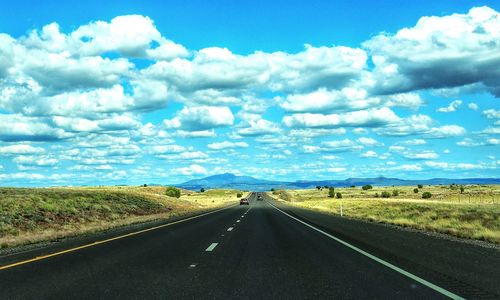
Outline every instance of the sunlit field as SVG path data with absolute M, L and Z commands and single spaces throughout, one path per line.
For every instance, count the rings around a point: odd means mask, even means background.
M 318 189 L 278 191 L 270 194 L 274 197 L 296 206 L 339 215 L 341 206 L 345 217 L 354 218 L 449 234 L 458 237 L 483 240 L 500 244 L 500 185 L 465 185 L 462 192 L 459 186 L 425 186 L 420 189 L 416 186 L 396 187 L 374 187 L 368 190 L 363 190 L 359 187 L 351 188 L 335 188 L 335 198 L 328 197 L 329 189 L 316 190 Z M 432 196 L 428 199 L 422 199 L 423 192 L 430 192 Z M 390 193 L 388 198 L 382 198 L 382 192 Z M 342 198 L 338 198 L 336 193 L 341 193 Z
M 181 198 L 167 197 L 165 193 L 166 188 L 158 186 L 150 187 L 139 187 L 119 186 L 117 187 L 94 187 L 48 188 L 33 189 L 29 188 L 0 188 L 0 246 L 4 247 L 37 242 L 45 240 L 51 240 L 79 234 L 95 232 L 129 224 L 161 219 L 167 219 L 237 203 L 236 191 L 208 191 L 204 193 L 181 190 Z

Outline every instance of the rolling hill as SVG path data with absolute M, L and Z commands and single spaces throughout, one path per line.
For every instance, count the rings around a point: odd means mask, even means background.
M 500 184 L 500 178 L 468 178 L 460 179 L 438 178 L 419 180 L 407 180 L 395 178 L 380 177 L 370 178 L 351 178 L 340 180 L 295 181 L 291 182 L 283 181 L 272 181 L 259 179 L 249 176 L 239 176 L 229 173 L 214 175 L 203 178 L 190 180 L 180 184 L 176 184 L 175 186 L 186 189 L 197 190 L 201 188 L 210 189 L 218 188 L 247 190 L 256 191 L 264 191 L 272 189 L 270 188 L 278 189 L 282 188 L 287 189 L 299 189 L 312 188 L 316 186 L 331 186 L 338 187 L 359 186 L 367 184 L 382 186 L 392 186 L 415 185 L 419 184 L 426 185 L 448 185 L 453 183 L 458 184 Z

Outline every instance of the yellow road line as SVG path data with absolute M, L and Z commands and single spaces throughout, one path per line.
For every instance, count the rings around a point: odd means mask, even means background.
M 95 242 L 53 253 L 41 256 L 36 257 L 22 261 L 2 266 L 0 266 L 0 270 L 5 270 L 17 266 L 22 265 L 41 260 L 56 256 L 90 247 L 120 239 L 140 234 L 146 232 L 151 231 L 173 225 L 195 219 L 227 209 L 235 205 L 231 206 L 212 211 L 184 219 L 161 225 L 145 229 L 138 231 L 115 237 Z

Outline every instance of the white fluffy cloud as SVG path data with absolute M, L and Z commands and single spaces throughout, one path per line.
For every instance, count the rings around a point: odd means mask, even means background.
M 489 119 L 500 119 L 500 110 L 490 109 L 483 111 L 483 115 L 484 115 Z
M 380 93 L 387 93 L 402 92 L 423 89 L 458 87 L 478 83 L 484 85 L 489 91 L 496 95 L 500 95 L 500 86 L 497 79 L 500 75 L 500 62 L 499 58 L 500 46 L 498 42 L 500 38 L 500 14 L 489 7 L 477 7 L 472 9 L 466 14 L 455 14 L 439 17 L 422 17 L 414 27 L 401 29 L 395 34 L 381 34 L 364 43 L 372 56 L 375 67 L 374 76 L 376 81 L 374 91 Z
M 248 122 L 248 126 L 238 130 L 237 133 L 242 136 L 256 136 L 269 134 L 273 134 L 281 132 L 281 129 L 279 125 L 267 120 L 263 119 L 258 119 L 260 120 L 251 120 Z
M 231 111 L 228 107 L 204 106 L 199 106 L 197 107 L 184 107 L 172 120 L 164 120 L 164 123 L 167 128 L 174 128 L 189 131 L 200 131 L 209 130 L 214 128 L 232 125 L 234 121 L 234 117 Z
M 385 107 L 378 109 L 373 109 L 356 111 L 342 114 L 331 114 L 327 115 L 321 114 L 294 114 L 290 116 L 286 116 L 283 118 L 283 122 L 287 127 L 318 128 L 330 128 L 343 126 L 350 127 L 364 126 L 367 127 L 376 127 L 397 122 L 401 119 L 390 109 Z
M 350 88 L 345 88 L 339 91 L 337 90 L 327 90 L 323 88 L 313 92 L 305 94 L 294 94 L 287 96 L 281 105 L 286 111 L 293 112 L 318 112 L 323 113 L 335 110 L 336 111 L 348 111 L 364 109 L 379 105 L 382 101 L 378 98 L 370 98 L 365 90 Z
M 460 100 L 454 100 L 446 107 L 442 107 L 437 109 L 437 112 L 447 113 L 451 112 L 455 112 L 460 106 L 462 103 L 462 101 Z
M 44 148 L 39 147 L 35 147 L 27 144 L 12 144 L 14 145 L 2 146 L 0 148 L 0 154 L 7 155 L 15 155 L 24 154 L 22 155 L 31 154 L 37 154 L 41 153 L 45 151 Z
M 183 175 L 189 176 L 194 175 L 206 175 L 208 172 L 205 168 L 197 164 L 196 164 L 189 165 L 191 166 L 180 168 L 174 169 L 174 171 Z
M 247 148 L 249 145 L 245 142 L 235 142 L 223 141 L 225 142 L 220 142 L 212 143 L 208 144 L 208 148 L 214 150 L 220 150 L 238 148 Z

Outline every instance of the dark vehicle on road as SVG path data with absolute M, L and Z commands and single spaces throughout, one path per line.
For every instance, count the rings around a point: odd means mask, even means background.
M 262 195 L 258 195 L 257 200 L 259 201 L 263 201 L 263 196 Z
M 240 205 L 249 205 L 249 203 L 248 199 L 244 198 L 243 197 L 240 201 Z

